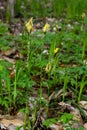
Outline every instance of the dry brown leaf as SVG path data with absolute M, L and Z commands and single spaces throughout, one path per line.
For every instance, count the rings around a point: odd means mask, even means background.
M 2 52 L 4 56 L 8 56 L 12 55 L 16 53 L 16 49 L 14 48 L 12 49 L 6 50 Z
M 67 103 L 62 102 L 58 103 L 58 104 L 63 107 L 68 109 L 70 112 L 75 110 L 75 108 L 69 104 Z
M 80 101 L 79 103 L 81 107 L 85 109 L 86 111 L 87 109 L 87 101 Z
M 87 130 L 87 121 L 84 125 L 84 128 Z
M 10 62 L 10 63 L 15 64 L 15 60 L 11 58 L 5 57 L 7 56 L 2 56 L 0 59 L 0 61 L 4 60 Z
M 24 125 L 24 122 L 22 120 L 18 119 L 9 120 L 7 119 L 2 119 L 1 121 L 1 125 L 2 123 L 5 127 L 9 128 L 7 127 L 11 124 L 15 126 L 20 126 Z
M 10 74 L 10 78 L 14 78 L 16 73 L 16 71 L 14 69 Z
M 73 109 L 75 110 L 70 112 L 72 115 L 73 113 L 73 120 L 76 121 L 80 122 L 82 125 L 83 120 L 82 122 L 82 118 L 81 115 L 78 109 L 76 108 Z
M 77 128 L 78 129 L 81 125 L 82 127 L 82 124 L 78 122 L 74 123 L 72 123 L 72 127 L 76 129 Z
M 16 116 L 16 118 L 21 120 L 24 121 L 25 115 L 23 112 L 18 112 Z
M 52 130 L 63 130 L 63 127 L 60 125 L 52 124 L 49 128 Z
M 2 51 L 0 58 L 1 56 L 1 58 L 5 57 L 9 58 L 13 59 L 11 58 L 16 59 L 22 59 L 23 57 L 23 55 L 15 48 L 11 49 L 5 51 Z

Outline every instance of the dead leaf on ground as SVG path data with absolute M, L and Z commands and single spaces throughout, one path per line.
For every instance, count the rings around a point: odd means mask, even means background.
M 18 119 L 9 120 L 7 119 L 2 119 L 0 124 L 3 124 L 7 129 L 10 124 L 11 124 L 15 126 L 23 126 L 24 124 L 24 122 L 22 120 Z
M 9 49 L 9 50 L 2 51 L 2 55 L 7 56 L 8 56 L 12 55 L 16 53 L 16 49 L 14 47 L 13 49 Z
M 82 108 L 86 110 L 87 110 L 87 101 L 80 101 L 79 103 Z
M 21 53 L 15 48 L 11 49 L 10 49 L 3 51 L 2 50 L 1 56 L 3 57 L 4 56 L 9 58 L 18 59 L 22 59 L 23 57 Z
M 84 128 L 87 130 L 87 121 L 84 125 Z
M 15 60 L 11 58 L 4 56 L 1 58 L 0 59 L 0 60 L 4 60 L 9 62 L 13 64 L 15 64 Z
M 49 128 L 52 130 L 64 130 L 62 126 L 63 125 L 52 124 Z

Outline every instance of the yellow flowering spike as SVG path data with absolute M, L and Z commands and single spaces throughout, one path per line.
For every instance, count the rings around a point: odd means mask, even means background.
M 43 32 L 46 33 L 50 27 L 50 26 L 47 22 L 43 28 Z
M 27 22 L 25 26 L 26 26 L 28 32 L 31 33 L 33 30 L 33 18 L 30 18 L 29 22 Z
M 84 12 L 83 12 L 81 16 L 82 16 L 82 19 L 84 19 L 86 15 Z
M 46 66 L 45 70 L 47 73 L 50 72 L 51 68 L 51 63 L 49 62 Z
M 59 50 L 59 48 L 57 48 L 54 50 L 54 54 L 58 54 L 57 53 Z

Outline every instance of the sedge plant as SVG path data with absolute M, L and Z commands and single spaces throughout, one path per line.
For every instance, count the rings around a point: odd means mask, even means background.
M 65 99 L 66 92 L 67 88 L 68 80 L 68 75 L 66 74 L 64 78 L 64 82 L 63 91 L 63 102 Z
M 81 99 L 83 92 L 84 89 L 86 84 L 85 77 L 84 75 L 82 78 L 82 79 L 79 89 L 78 96 L 78 100 L 77 98 L 78 102 L 81 100 Z

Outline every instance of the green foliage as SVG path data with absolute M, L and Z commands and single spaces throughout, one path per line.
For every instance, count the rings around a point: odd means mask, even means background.
M 57 17 L 61 16 L 65 16 L 69 18 L 77 18 L 81 17 L 82 12 L 84 12 L 86 10 L 87 6 L 87 2 L 82 0 L 60 0 L 62 1 L 58 0 L 43 0 L 45 1 L 37 0 L 33 0 L 27 1 L 29 0 L 20 1 L 22 0 L 17 0 L 15 4 L 15 12 L 16 16 L 20 16 L 18 17 L 24 16 L 24 18 L 26 18 L 30 16 L 38 17 L 47 16 L 51 16 L 49 17 L 53 16 Z M 9 16 L 8 12 L 6 17 L 8 18 Z
M 1 27 L 0 31 L 0 35 L 2 35 L 2 36 L 8 32 L 8 26 L 3 24 L 1 20 L 0 23 L 0 29 Z
M 73 119 L 73 114 L 67 113 L 63 113 L 61 117 L 58 119 L 64 124 L 69 123 L 69 121 Z
M 10 48 L 10 46 L 12 42 L 12 37 L 9 32 L 8 27 L 8 25 L 7 24 L 3 24 L 1 20 L 0 22 L 0 49 L 3 50 L 1 49 L 5 50 L 9 48 Z
M 83 64 L 83 59 L 85 58 L 86 60 L 86 55 L 85 55 L 87 50 L 86 47 L 86 30 L 84 33 L 79 26 L 78 28 L 74 23 L 73 26 L 73 30 L 70 31 L 68 28 L 65 32 L 66 25 L 61 24 L 62 28 L 62 31 L 54 33 L 47 32 L 44 36 L 42 31 L 37 31 L 32 35 L 29 36 L 25 31 L 22 35 L 22 36 L 15 37 L 11 37 L 11 36 L 8 32 L 8 27 L 1 22 L 1 32 L 0 32 L 2 37 L 0 39 L 2 42 L 1 46 L 3 46 L 3 48 L 9 47 L 9 45 L 8 41 L 13 42 L 14 39 L 14 41 L 18 41 L 22 48 L 20 50 L 23 55 L 27 56 L 24 61 L 17 61 L 15 69 L 16 73 L 14 79 L 10 79 L 9 74 L 9 73 L 5 67 L 5 72 L 4 72 L 2 73 L 3 77 L 1 77 L 1 82 L 6 76 L 6 81 L 8 93 L 5 102 L 5 104 L 9 102 L 11 98 L 14 102 L 14 104 L 18 103 L 18 102 L 22 103 L 23 92 L 19 91 L 21 89 L 25 91 L 27 90 L 27 91 L 31 90 L 33 85 L 38 85 L 38 82 L 32 79 L 32 75 L 33 76 L 39 77 L 40 93 L 40 100 L 42 96 L 42 87 L 45 85 L 48 89 L 48 95 L 50 95 L 50 89 L 57 84 L 61 85 L 63 89 L 63 100 L 67 99 L 66 98 L 65 94 L 66 96 L 67 89 L 72 88 L 75 92 L 75 93 L 78 98 L 76 100 L 80 101 L 82 97 L 82 94 L 84 91 L 86 84 L 85 80 L 80 80 L 84 78 L 81 77 L 87 77 L 86 70 L 87 70 L 87 66 Z M 45 68 L 48 62 L 52 62 L 51 63 L 52 68 L 49 74 L 46 75 L 48 76 L 45 81 L 43 80 L 46 74 L 45 69 Z M 44 48 L 46 45 L 48 48 L 48 55 L 43 54 Z M 59 47 L 59 51 L 57 55 L 55 57 L 54 55 L 54 51 L 56 47 Z M 65 66 L 72 65 L 69 67 L 65 67 L 63 68 L 60 64 L 59 66 L 59 62 L 65 65 Z M 1 71 L 6 63 L 4 63 L 3 66 L 1 64 Z M 2 93 L 4 94 L 5 89 L 1 89 Z M 83 21 L 79 23 L 83 25 Z M 77 36 L 76 32 L 80 32 Z M 74 68 L 73 64 L 77 65 Z M 40 33 L 40 39 L 38 36 Z M 3 42 L 6 41 L 6 44 Z M 63 45 L 60 43 L 63 42 Z M 63 21 L 66 22 L 66 21 L 67 20 Z M 7 37 L 8 35 L 9 39 Z M 44 75 L 44 76 L 41 75 L 45 74 Z M 37 70 L 39 69 L 40 71 Z M 52 81 L 51 79 L 52 76 Z M 2 100 L 4 99 L 3 97 Z M 15 100 L 18 99 L 17 101 Z
M 49 127 L 50 126 L 53 124 L 56 124 L 58 121 L 59 120 L 55 118 L 51 118 L 46 120 L 43 122 L 43 125 L 47 127 L 48 129 Z
M 58 122 L 58 120 L 62 122 L 64 124 L 70 123 L 68 122 L 71 121 L 73 118 L 73 114 L 67 113 L 62 113 L 61 117 L 58 119 L 59 118 L 54 118 L 46 119 L 43 123 L 43 125 L 47 127 L 48 128 L 53 124 L 57 124 Z
M 10 93 L 11 91 L 10 92 L 11 87 L 10 84 L 11 86 L 10 82 L 9 73 L 7 69 L 6 70 L 6 66 L 11 65 L 9 64 L 4 64 L 7 62 L 1 61 L 0 60 L 0 65 L 2 68 L 0 78 L 0 89 L 1 93 L 0 98 L 1 96 L 0 100 L 0 104 L 1 104 L 7 108 L 8 107 L 8 103 L 9 104 L 12 102 Z M 6 96 L 5 94 L 6 92 Z M 5 96 L 4 97 L 4 95 L 5 95 Z
M 78 128 L 73 128 L 69 127 L 65 129 L 67 130 L 85 130 L 85 128 L 81 126 Z

